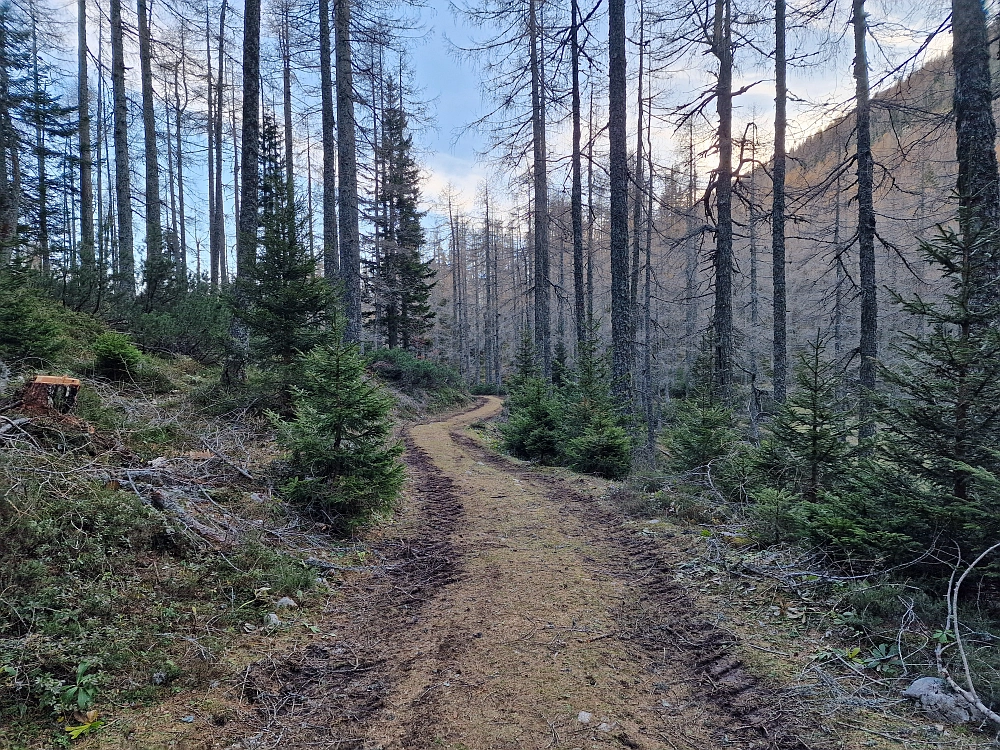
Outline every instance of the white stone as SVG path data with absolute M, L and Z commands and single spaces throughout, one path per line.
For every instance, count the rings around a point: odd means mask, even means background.
M 585 724 L 589 724 L 592 718 L 592 714 L 588 712 L 584 711 L 580 711 L 578 715 L 578 722 Z

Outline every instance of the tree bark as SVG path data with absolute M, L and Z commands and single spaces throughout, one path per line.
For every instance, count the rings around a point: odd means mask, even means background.
M 219 249 L 217 244 L 216 223 L 218 221 L 215 197 L 215 149 L 220 148 L 221 144 L 215 144 L 215 127 L 211 30 L 211 25 L 208 5 L 206 4 L 205 32 L 206 54 L 206 72 L 207 92 L 206 97 L 208 126 L 207 131 L 207 183 L 209 230 L 209 266 L 210 286 L 213 292 L 219 290 Z
M 286 179 L 286 188 L 288 196 L 289 205 L 294 205 L 295 198 L 294 181 L 294 152 L 293 148 L 291 50 L 290 8 L 288 3 L 284 3 L 281 8 L 281 31 L 279 42 L 282 65 L 282 72 L 283 114 Z M 294 237 L 296 230 L 296 219 L 292 211 L 290 230 L 290 236 Z
M 151 272 L 162 255 L 162 233 L 159 176 L 152 74 L 151 21 L 148 11 L 147 0 L 137 0 L 142 109 L 144 132 L 144 141 L 146 224 L 146 268 L 147 292 L 151 291 L 148 287 Z
M 343 301 L 346 321 L 343 338 L 349 342 L 360 342 L 361 332 L 360 246 L 356 142 L 351 41 L 350 34 L 350 0 L 335 0 L 336 85 L 338 117 L 339 217 L 340 275 L 343 285 Z
M 118 229 L 119 292 L 127 301 L 135 297 L 135 271 L 133 225 L 131 204 L 130 164 L 127 114 L 128 104 L 126 94 L 122 10 L 121 0 L 110 0 L 110 14 L 112 61 L 112 86 L 116 181 L 116 194 Z
M 91 141 L 91 125 L 89 91 L 87 29 L 87 11 L 86 0 L 78 0 L 78 87 L 80 186 L 80 221 L 81 233 L 80 256 L 81 264 L 79 305 L 86 305 L 92 296 L 97 279 L 97 269 L 95 259 L 94 203 L 93 184 L 93 157 Z
M 733 385 L 733 319 L 732 296 L 733 264 L 732 187 L 732 64 L 730 0 L 716 0 L 713 51 L 719 62 L 719 70 L 716 93 L 718 118 L 719 167 L 716 176 L 716 209 L 715 294 L 713 324 L 715 355 L 715 385 L 719 396 L 726 404 L 731 400 Z
M 572 164 L 571 215 L 573 242 L 574 311 L 576 337 L 578 348 L 586 343 L 587 335 L 584 284 L 584 253 L 583 230 L 581 140 L 581 112 L 579 60 L 580 54 L 578 35 L 579 27 L 578 23 L 579 15 L 578 0 L 571 0 L 571 19 L 572 116 Z
M 1000 194 L 998 190 L 998 167 L 995 149 L 996 126 L 992 108 L 993 97 L 989 55 L 987 19 L 982 0 L 952 0 L 953 51 L 952 55 L 955 78 L 953 100 L 956 122 L 958 173 L 957 190 L 959 197 L 961 231 L 967 242 L 984 232 L 997 232 Z M 975 308 L 981 308 L 997 302 L 996 280 L 1000 274 L 1000 254 L 996 238 L 990 238 L 981 251 L 990 253 L 984 263 L 975 264 L 982 270 L 981 277 L 973 280 L 972 300 Z
M 609 102 L 610 242 L 612 345 L 612 375 L 616 386 L 625 397 L 621 400 L 629 409 L 631 400 L 631 378 L 635 350 L 631 338 L 631 313 L 629 299 L 628 219 L 627 206 L 628 183 L 626 101 L 627 91 L 625 41 L 626 34 L 625 15 L 625 0 L 609 0 Z
M 180 41 L 181 45 L 179 66 L 181 70 L 178 75 L 178 67 L 174 69 L 175 77 L 174 85 L 175 101 L 175 127 L 177 171 L 177 182 L 179 221 L 179 227 L 177 269 L 178 277 L 185 284 L 188 278 L 186 234 L 184 182 L 182 139 L 182 122 L 187 105 L 186 49 L 184 28 L 182 26 Z M 185 94 L 183 106 L 180 95 L 182 81 Z
M 215 167 L 214 171 L 215 181 L 214 189 L 215 193 L 216 219 L 214 227 L 218 265 L 218 273 L 220 284 L 226 284 L 228 280 L 227 253 L 226 242 L 223 167 L 223 114 L 225 43 L 226 18 L 228 2 L 223 0 L 220 15 L 218 42 L 218 69 L 216 85 L 216 104 L 214 109 L 215 121 Z M 234 195 L 238 195 L 240 189 L 236 178 L 238 169 L 236 155 L 235 102 L 233 108 L 234 183 L 233 187 Z M 240 216 L 239 201 L 235 201 L 234 212 L 238 222 Z M 257 95 L 259 98 L 259 82 Z
M 870 439 L 875 433 L 874 396 L 876 383 L 877 333 L 877 308 L 875 266 L 875 215 L 873 203 L 873 159 L 871 149 L 870 116 L 870 98 L 866 49 L 866 23 L 865 0 L 853 0 L 853 24 L 855 51 L 854 74 L 856 85 L 856 116 L 858 203 L 859 282 L 861 300 L 859 389 L 859 439 Z
M 336 160 L 337 156 L 336 123 L 334 112 L 334 104 L 330 18 L 330 0 L 319 0 L 319 29 L 323 170 L 323 270 L 325 278 L 333 285 L 339 276 L 339 269 L 336 180 L 337 176 Z
M 533 234 L 534 260 L 534 333 L 536 348 L 541 358 L 542 368 L 546 377 L 551 376 L 551 355 L 549 269 L 547 162 L 544 83 L 541 68 L 539 49 L 541 42 L 541 31 L 538 19 L 537 0 L 529 0 L 529 30 L 532 116 L 533 160 L 532 167 L 534 195 Z
M 773 167 L 772 212 L 773 338 L 773 396 L 776 403 L 783 403 L 786 397 L 787 385 L 787 328 L 785 262 L 785 199 L 787 102 L 785 16 L 786 8 L 785 0 L 776 0 L 775 13 L 775 136 Z
M 244 7 L 242 143 L 241 156 L 241 196 L 237 235 L 233 314 L 230 330 L 231 344 L 222 374 L 222 382 L 230 386 L 246 380 L 246 368 L 249 358 L 249 328 L 240 313 L 249 305 L 248 275 L 255 263 L 258 221 L 258 180 L 260 137 L 259 111 L 260 105 L 260 0 L 246 0 Z

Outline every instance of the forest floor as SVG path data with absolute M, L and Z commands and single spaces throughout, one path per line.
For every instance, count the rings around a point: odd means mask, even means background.
M 827 674 L 803 681 L 805 658 L 759 619 L 773 597 L 761 604 L 749 588 L 717 593 L 718 567 L 691 573 L 691 560 L 705 560 L 706 536 L 680 524 L 627 521 L 613 504 L 599 500 L 609 483 L 559 470 L 540 469 L 496 455 L 471 429 L 501 412 L 501 400 L 488 396 L 462 412 L 412 425 L 405 432 L 408 489 L 397 519 L 378 529 L 354 565 L 339 568 L 340 579 L 317 603 L 281 615 L 284 625 L 269 638 L 250 638 L 243 650 L 227 656 L 217 678 L 202 690 L 185 691 L 160 704 L 119 711 L 111 726 L 82 743 L 84 747 L 197 748 L 347 748 L 373 750 L 626 747 L 647 749 L 933 747 L 971 746 L 975 738 L 910 717 L 901 725 L 858 691 L 841 687 Z M 796 616 L 781 609 L 775 617 L 797 628 Z M 808 632 L 813 647 L 823 633 Z

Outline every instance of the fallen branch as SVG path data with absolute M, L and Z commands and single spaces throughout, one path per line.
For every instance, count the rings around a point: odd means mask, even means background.
M 1000 547 L 1000 542 L 985 550 L 970 564 L 956 582 L 955 575 L 957 568 L 952 572 L 946 593 L 947 603 L 947 617 L 944 631 L 954 636 L 954 643 L 958 648 L 967 685 L 967 689 L 958 684 L 951 674 L 943 659 L 944 650 L 951 644 L 940 641 L 935 650 L 936 661 L 939 674 L 944 678 L 951 688 L 984 716 L 988 720 L 1000 727 L 1000 715 L 989 708 L 981 701 L 975 688 L 963 639 L 960 630 L 958 611 L 958 599 L 960 588 L 965 579 L 983 559 Z
M 225 463 L 233 468 L 240 474 L 248 479 L 253 480 L 254 478 L 248 471 L 240 466 L 234 461 L 219 450 L 211 445 L 206 440 L 202 439 L 202 444 L 214 455 Z

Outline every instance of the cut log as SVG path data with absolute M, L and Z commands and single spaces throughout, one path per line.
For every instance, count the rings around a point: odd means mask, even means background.
M 33 382 L 27 385 L 21 396 L 23 408 L 30 410 L 47 411 L 54 410 L 64 414 L 69 412 L 75 404 L 81 384 L 79 379 L 61 376 L 36 376 Z

